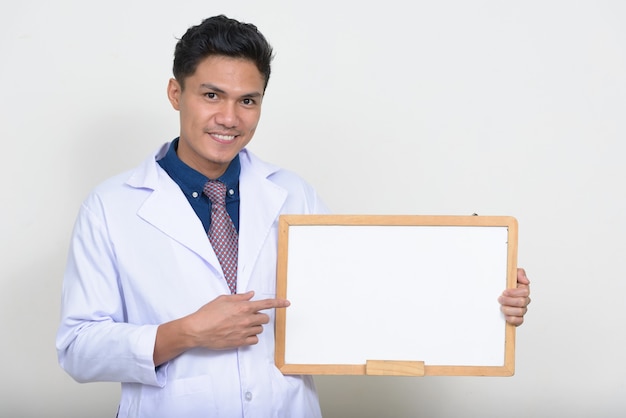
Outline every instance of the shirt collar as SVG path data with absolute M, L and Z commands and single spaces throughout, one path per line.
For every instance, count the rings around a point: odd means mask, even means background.
M 176 152 L 178 145 L 179 138 L 176 138 L 171 144 L 167 152 L 163 158 L 158 161 L 161 166 L 180 187 L 183 192 L 188 196 L 197 197 L 199 192 L 200 196 L 204 187 L 209 178 L 184 163 L 178 156 Z M 216 180 L 223 182 L 227 188 L 227 199 L 238 198 L 238 186 L 241 167 L 238 154 L 231 162 L 223 175 Z

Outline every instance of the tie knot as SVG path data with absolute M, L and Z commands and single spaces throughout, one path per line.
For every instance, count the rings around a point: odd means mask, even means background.
M 225 184 L 219 181 L 210 180 L 206 183 L 204 187 L 203 192 L 210 200 L 213 204 L 220 205 L 225 205 L 226 188 Z

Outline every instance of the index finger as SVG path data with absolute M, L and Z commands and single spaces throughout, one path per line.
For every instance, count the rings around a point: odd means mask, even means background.
M 255 311 L 259 311 L 267 309 L 280 308 L 285 308 L 289 306 L 290 302 L 285 299 L 271 298 L 273 299 L 266 299 L 251 301 L 250 304 L 251 308 Z

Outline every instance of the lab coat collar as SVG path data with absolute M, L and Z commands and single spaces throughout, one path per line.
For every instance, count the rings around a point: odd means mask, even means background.
M 211 246 L 200 220 L 195 213 L 178 185 L 166 173 L 157 162 L 167 151 L 169 144 L 165 144 L 157 153 L 146 160 L 132 172 L 126 183 L 131 187 L 139 189 L 147 189 L 151 191 L 147 198 L 138 209 L 137 215 L 144 220 L 171 238 L 206 260 L 218 274 L 221 270 L 219 263 Z M 225 293 L 227 291 L 226 282 L 224 284 Z
M 137 212 L 140 217 L 206 260 L 217 272 L 221 272 L 221 268 L 200 221 L 177 184 L 169 177 L 156 161 L 167 152 L 169 144 L 165 144 L 157 153 L 132 172 L 126 183 L 131 187 L 148 189 L 152 192 Z M 263 162 L 245 149 L 240 152 L 241 169 L 240 180 L 240 223 L 238 269 L 238 294 L 246 291 L 254 266 L 262 248 L 269 236 L 287 197 L 287 191 L 268 179 L 274 173 L 279 170 L 276 166 Z M 226 282 L 223 283 L 227 294 Z

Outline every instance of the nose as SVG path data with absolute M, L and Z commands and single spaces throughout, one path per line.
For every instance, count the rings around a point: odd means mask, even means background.
M 239 119 L 238 114 L 237 104 L 234 102 L 226 101 L 222 103 L 215 117 L 216 123 L 220 124 L 226 128 L 235 128 L 238 124 Z

